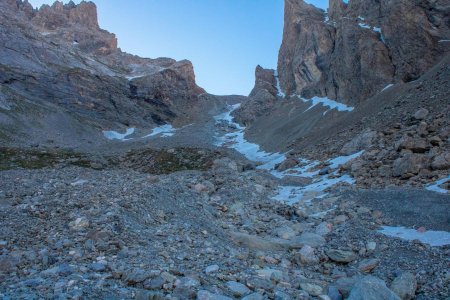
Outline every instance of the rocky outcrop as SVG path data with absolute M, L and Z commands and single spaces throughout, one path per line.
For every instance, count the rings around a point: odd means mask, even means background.
M 340 0 L 330 0 L 329 14 L 301 0 L 285 0 L 285 24 L 282 44 L 279 55 L 278 70 L 282 87 L 288 95 L 298 94 L 307 98 L 315 96 L 326 97 L 354 105 L 376 94 L 389 84 L 396 82 L 406 82 L 416 79 L 442 58 L 449 50 L 449 43 L 444 41 L 450 37 L 449 21 L 450 7 L 446 0 L 438 1 L 393 1 L 383 0 L 379 1 L 353 0 L 347 4 Z
M 234 114 L 239 123 L 248 124 L 255 120 L 258 117 L 270 111 L 277 99 L 277 85 L 275 71 L 270 69 L 265 69 L 260 66 L 257 66 L 255 72 L 255 85 L 249 96 L 248 101 L 244 102 L 238 110 Z
M 117 50 L 117 40 L 115 35 L 99 28 L 97 16 L 97 9 L 95 3 L 82 1 L 79 5 L 75 5 L 72 1 L 65 5 L 57 0 L 52 6 L 44 5 L 39 9 L 35 11 L 29 16 L 31 21 L 38 29 L 42 34 L 57 37 L 71 43 L 77 44 L 77 46 L 85 51 L 102 53 L 103 54 Z
M 101 29 L 98 24 L 96 7 L 94 3 L 84 1 L 79 4 L 55 2 L 52 6 L 44 5 L 39 9 L 34 10 L 27 1 L 14 1 L 0 1 L 0 21 L 2 25 L 0 32 L 0 80 L 2 84 L 0 92 L 0 137 L 4 140 L 28 143 L 45 140 L 58 140 L 64 144 L 73 142 L 86 144 L 83 140 L 100 142 L 103 129 L 119 129 L 124 127 L 149 128 L 158 125 L 178 121 L 182 124 L 187 121 L 189 112 L 199 100 L 199 95 L 206 92 L 196 85 L 193 67 L 190 61 L 178 61 L 168 58 L 147 59 L 125 53 L 118 49 L 115 35 Z

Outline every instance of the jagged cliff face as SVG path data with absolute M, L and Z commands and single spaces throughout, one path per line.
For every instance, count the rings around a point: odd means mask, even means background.
M 351 104 L 356 104 L 376 94 L 390 83 L 407 82 L 416 79 L 437 62 L 450 50 L 448 40 L 450 36 L 449 22 L 450 10 L 450 2 L 446 0 L 429 1 L 425 0 L 401 0 L 397 1 L 385 0 L 350 0 L 347 4 L 340 0 L 330 0 L 328 15 L 323 11 L 300 0 L 285 0 L 285 24 L 282 44 L 279 55 L 278 68 L 281 85 L 288 95 L 297 94 L 307 98 L 315 96 L 327 97 Z
M 134 126 L 138 128 L 147 128 L 169 122 L 183 121 L 188 118 L 188 111 L 205 91 L 196 85 L 193 67 L 190 61 L 177 61 L 167 58 L 145 59 L 122 52 L 118 47 L 115 35 L 101 29 L 98 24 L 96 6 L 90 2 L 82 2 L 78 5 L 71 3 L 64 5 L 58 1 L 51 6 L 45 5 L 38 10 L 33 9 L 27 1 L 3 0 L 0 4 L 0 111 L 0 139 L 15 142 L 19 141 L 46 140 L 41 135 L 45 132 L 54 139 L 59 136 L 61 141 L 70 141 L 78 133 L 77 139 L 102 140 L 102 130 L 109 129 L 123 130 L 126 126 Z

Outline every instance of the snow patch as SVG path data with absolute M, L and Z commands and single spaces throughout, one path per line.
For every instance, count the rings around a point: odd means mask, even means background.
M 338 177 L 333 177 L 326 175 L 327 176 L 322 176 L 317 179 L 312 183 L 308 185 L 303 187 L 285 186 L 280 187 L 277 193 L 273 198 L 273 199 L 287 204 L 292 205 L 301 201 L 307 201 L 311 200 L 315 198 L 325 198 L 328 194 L 325 190 L 336 185 L 340 183 L 354 184 L 355 181 L 349 175 L 345 175 Z M 337 174 L 333 172 L 332 176 L 337 176 Z
M 416 230 L 403 227 L 397 227 L 383 226 L 379 232 L 387 236 L 400 238 L 401 239 L 410 241 L 414 240 L 418 240 L 422 242 L 431 246 L 442 246 L 450 244 L 450 233 L 445 231 L 430 231 L 420 232 Z
M 450 40 L 439 40 L 438 43 L 441 43 L 450 42 Z
M 170 137 L 174 135 L 176 130 L 172 125 L 168 124 L 167 124 L 155 128 L 154 127 L 151 133 L 141 138 L 145 138 L 154 136 L 161 135 L 161 137 Z
M 262 165 L 258 166 L 258 169 L 262 169 L 269 170 L 275 167 L 275 165 L 280 163 L 286 159 L 285 155 L 280 153 L 269 153 L 262 150 L 258 144 L 252 143 L 247 141 L 244 136 L 245 134 L 245 127 L 233 121 L 232 112 L 239 108 L 241 104 L 237 104 L 229 107 L 228 111 L 214 117 L 217 123 L 223 122 L 228 123 L 228 125 L 236 129 L 235 131 L 228 133 L 223 136 L 218 138 L 217 146 L 225 146 L 234 149 L 244 155 L 249 160 L 262 163 Z
M 276 81 L 276 83 L 277 93 L 279 97 L 285 98 L 286 96 L 286 94 L 282 91 L 279 78 L 278 71 L 276 70 L 275 69 L 274 74 Z
M 348 162 L 358 157 L 363 154 L 364 150 L 361 151 L 351 155 L 345 156 L 340 156 L 328 161 L 330 163 L 329 167 L 332 169 L 335 169 Z
M 130 81 L 137 78 L 141 78 L 147 76 L 146 74 L 140 74 L 142 75 L 130 76 L 126 76 L 126 78 L 129 82 Z
M 354 107 L 348 106 L 344 104 L 328 98 L 324 97 L 317 97 L 317 96 L 310 99 L 306 99 L 301 97 L 297 95 L 293 95 L 299 98 L 304 102 L 306 103 L 311 102 L 311 106 L 304 112 L 308 111 L 316 106 L 320 104 L 325 107 L 328 107 L 330 110 L 335 109 L 341 112 L 345 111 L 350 112 L 354 110 Z
M 104 136 L 108 139 L 110 140 L 114 140 L 127 141 L 131 139 L 127 139 L 128 136 L 133 134 L 135 130 L 135 128 L 128 128 L 124 134 L 119 133 L 115 131 L 103 131 Z
M 90 181 L 81 179 L 79 180 L 78 180 L 74 182 L 73 182 L 69 185 L 74 186 L 80 186 L 85 184 L 89 182 Z
M 382 92 L 392 87 L 393 86 L 395 85 L 393 84 L 389 84 L 383 88 L 382 91 Z
M 372 29 L 371 28 L 369 25 L 362 23 L 357 24 L 362 28 L 368 29 Z
M 348 175 L 340 175 L 336 169 L 341 165 L 361 155 L 363 151 L 347 156 L 343 156 L 337 157 L 328 161 L 330 169 L 334 170 L 332 174 L 319 175 L 320 170 L 312 170 L 321 163 L 318 161 L 312 161 L 304 159 L 299 159 L 299 166 L 294 167 L 281 172 L 275 169 L 276 165 L 282 163 L 286 158 L 286 154 L 280 153 L 271 153 L 263 151 L 258 144 L 252 143 L 245 140 L 245 127 L 244 127 L 233 121 L 232 112 L 239 108 L 240 104 L 229 106 L 229 110 L 214 117 L 216 123 L 226 123 L 233 131 L 216 138 L 218 139 L 217 146 L 223 146 L 234 149 L 242 154 L 249 160 L 261 163 L 256 169 L 268 170 L 274 176 L 280 178 L 288 176 L 312 178 L 313 180 L 311 184 L 302 187 L 294 186 L 280 186 L 273 198 L 275 200 L 283 202 L 291 205 L 301 201 L 306 201 L 319 198 L 327 197 L 325 190 L 337 184 L 342 183 L 353 184 L 354 180 Z M 332 108 L 343 109 L 348 107 L 331 100 L 329 100 L 336 103 L 322 102 L 317 102 L 312 106 L 322 103 L 326 105 L 331 105 Z
M 426 189 L 427 190 L 439 193 L 448 194 L 449 192 L 449 191 L 440 187 L 440 185 L 441 185 L 449 181 L 450 181 L 450 176 L 447 177 L 437 181 L 434 183 L 427 186 Z

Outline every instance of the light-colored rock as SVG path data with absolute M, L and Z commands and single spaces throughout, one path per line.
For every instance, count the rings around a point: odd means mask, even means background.
M 251 294 L 246 296 L 241 299 L 242 300 L 263 300 L 264 298 L 261 294 L 257 293 L 253 293 Z
M 393 177 L 410 177 L 416 174 L 418 174 L 421 169 L 426 169 L 430 166 L 429 159 L 425 155 L 419 154 L 408 153 L 401 157 L 395 160 L 393 164 Z
M 436 156 L 432 159 L 431 167 L 435 170 L 445 170 L 450 169 L 450 152 L 445 152 L 441 154 Z
M 332 231 L 333 225 L 330 223 L 326 222 L 322 222 L 316 227 L 315 232 L 317 234 L 322 236 L 326 236 L 328 234 Z
M 351 155 L 358 152 L 362 150 L 364 150 L 370 147 L 377 136 L 377 132 L 372 130 L 367 130 L 358 135 L 349 142 L 344 145 L 340 152 L 341 154 L 346 155 Z
M 357 255 L 352 251 L 341 250 L 337 249 L 332 249 L 327 251 L 326 252 L 327 256 L 332 260 L 336 262 L 344 263 L 348 263 L 353 261 L 357 259 Z
M 205 268 L 205 273 L 208 274 L 216 272 L 221 268 L 217 265 L 211 265 Z
M 361 261 L 358 266 L 358 270 L 364 273 L 370 273 L 373 269 L 379 265 L 380 261 L 379 259 L 365 259 Z
M 251 291 L 248 287 L 241 283 L 234 281 L 228 281 L 226 284 L 227 287 L 233 295 L 241 297 L 249 294 Z
M 408 272 L 403 272 L 401 275 L 395 278 L 390 287 L 392 291 L 396 294 L 403 300 L 409 300 L 414 298 L 417 287 L 417 281 L 415 277 L 412 273 Z
M 318 296 L 322 294 L 323 292 L 323 288 L 320 286 L 316 284 L 305 282 L 301 283 L 300 284 L 300 288 L 305 291 L 309 294 L 313 296 Z
M 304 245 L 308 245 L 314 248 L 317 247 L 324 245 L 326 242 L 324 238 L 322 236 L 315 233 L 307 232 L 303 232 L 299 237 L 293 238 L 290 242 L 290 248 L 297 249 L 301 249 Z
M 315 254 L 314 248 L 308 245 L 306 245 L 302 247 L 298 254 L 300 259 L 300 263 L 306 265 L 317 264 L 319 261 L 319 259 Z
M 414 117 L 417 120 L 423 120 L 428 116 L 429 112 L 428 110 L 424 108 L 421 108 L 415 112 Z
M 232 298 L 222 295 L 218 294 L 215 294 L 205 290 L 199 290 L 197 294 L 197 300 L 233 300 Z
M 348 300 L 381 300 L 379 299 L 388 300 L 401 300 L 396 294 L 386 287 L 385 282 L 378 278 L 371 276 L 366 276 L 356 282 L 350 293 Z
M 69 225 L 72 229 L 77 230 L 82 230 L 87 228 L 88 226 L 89 228 L 90 223 L 88 219 L 84 217 L 80 217 L 75 220 L 69 223 Z

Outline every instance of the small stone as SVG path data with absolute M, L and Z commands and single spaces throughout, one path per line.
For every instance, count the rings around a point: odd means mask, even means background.
M 284 227 L 280 227 L 274 230 L 274 233 L 279 237 L 286 240 L 289 240 L 297 235 L 297 234 L 291 227 L 287 226 L 282 226 Z
M 161 277 L 164 278 L 165 281 L 169 283 L 174 283 L 176 281 L 177 277 L 176 277 L 171 274 L 167 272 L 163 272 L 162 274 L 161 272 Z
M 332 231 L 333 225 L 329 223 L 325 222 L 321 222 L 316 228 L 315 233 L 319 235 L 324 236 L 328 234 Z
M 0 240 L 0 249 L 5 248 L 7 246 L 8 242 L 4 240 Z
M 328 297 L 332 300 L 342 300 L 343 298 L 337 287 L 333 286 L 329 286 L 328 289 L 328 294 L 327 292 Z
M 97 272 L 104 272 L 106 269 L 106 265 L 102 263 L 93 263 L 89 265 L 89 267 L 92 271 Z
M 246 295 L 250 293 L 251 292 L 249 288 L 243 284 L 238 282 L 232 281 L 228 281 L 226 284 L 227 288 L 233 293 L 233 295 L 241 297 Z
M 380 262 L 380 260 L 378 259 L 363 259 L 365 260 L 361 261 L 358 267 L 359 270 L 364 273 L 370 273 Z
M 258 276 L 267 280 L 269 280 L 273 278 L 282 278 L 283 274 L 282 271 L 277 270 L 273 269 L 264 269 L 260 270 L 257 270 L 256 272 Z
M 101 163 L 95 162 L 90 162 L 90 167 L 95 170 L 99 170 L 103 169 L 103 165 Z
M 129 285 L 131 285 L 145 281 L 148 277 L 149 276 L 147 272 L 141 269 L 133 269 L 126 273 L 125 280 Z
M 204 290 L 200 290 L 197 294 L 197 300 L 233 300 L 232 298 L 222 295 L 218 294 L 214 294 L 208 291 Z
M 315 255 L 314 248 L 308 245 L 306 245 L 299 251 L 300 263 L 301 264 L 308 265 L 315 264 L 319 262 L 319 258 Z
M 321 236 L 317 234 L 309 232 L 303 232 L 299 237 L 293 238 L 290 242 L 290 247 L 294 249 L 301 249 L 304 245 L 308 245 L 312 247 L 318 247 L 323 245 L 326 243 L 325 239 Z
M 194 188 L 195 191 L 200 193 L 203 192 L 205 192 L 209 189 L 206 186 L 200 183 L 199 183 L 195 185 Z
M 146 280 L 143 285 L 145 289 L 152 290 L 160 290 L 166 281 L 160 276 L 157 277 L 152 279 L 150 279 Z
M 332 260 L 336 262 L 344 263 L 348 263 L 353 261 L 357 259 L 357 258 L 356 254 L 352 251 L 349 251 L 334 249 L 326 252 L 327 256 Z
M 165 299 L 164 295 L 162 293 L 150 291 L 140 289 L 136 291 L 135 298 L 137 300 L 161 300 Z
M 253 293 L 251 294 L 246 296 L 241 299 L 242 300 L 263 300 L 264 298 L 261 294 L 257 293 Z
M 78 218 L 74 221 L 70 222 L 69 225 L 72 229 L 77 230 L 82 230 L 90 226 L 89 219 L 88 221 L 85 217 L 81 217 L 79 218 Z
M 375 251 L 376 247 L 377 247 L 377 243 L 372 241 L 371 241 L 367 243 L 366 248 L 368 252 L 372 252 Z
M 221 268 L 217 265 L 211 265 L 207 267 L 206 266 L 205 273 L 208 274 L 213 273 L 218 271 Z
M 391 290 L 396 294 L 403 300 L 409 300 L 414 298 L 417 287 L 417 281 L 415 277 L 412 273 L 407 272 L 403 272 L 401 275 L 395 278 L 391 285 Z
M 349 218 L 345 215 L 339 215 L 335 217 L 333 221 L 336 224 L 341 224 L 347 221 L 348 219 Z
M 423 120 L 428 116 L 429 112 L 428 110 L 424 108 L 421 108 L 414 114 L 414 118 L 417 120 Z
M 300 283 L 300 285 L 301 289 L 307 292 L 311 295 L 314 296 L 318 296 L 322 294 L 323 292 L 323 288 L 320 286 L 312 283 L 302 282 L 304 283 Z

